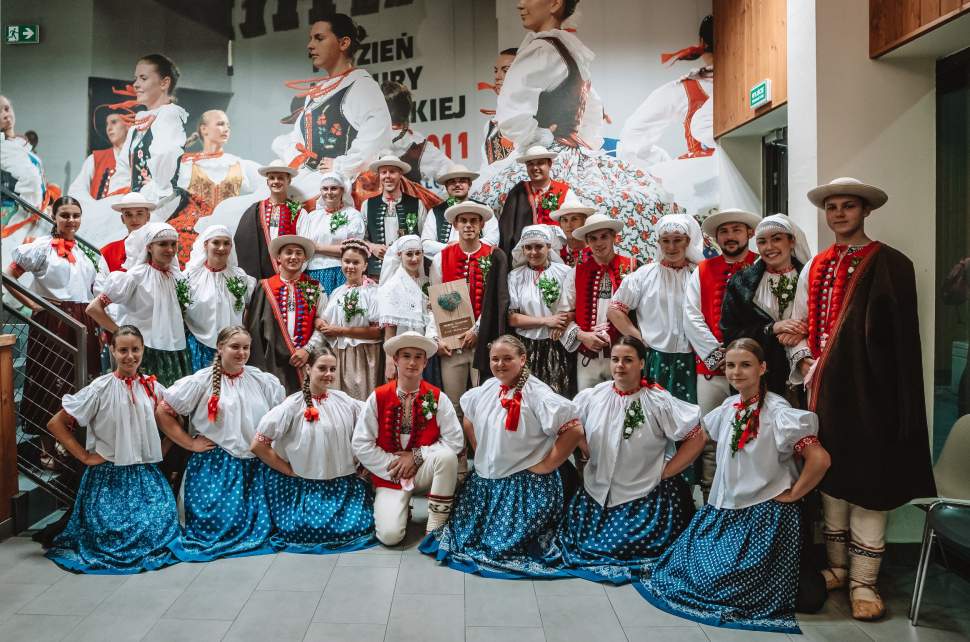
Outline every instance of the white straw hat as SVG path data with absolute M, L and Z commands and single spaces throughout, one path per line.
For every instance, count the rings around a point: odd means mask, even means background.
M 880 188 L 866 184 L 852 177 L 839 177 L 826 184 L 815 187 L 806 194 L 808 198 L 817 208 L 824 208 L 824 202 L 828 197 L 838 195 L 848 195 L 860 197 L 874 210 L 884 205 L 888 200 L 888 195 Z

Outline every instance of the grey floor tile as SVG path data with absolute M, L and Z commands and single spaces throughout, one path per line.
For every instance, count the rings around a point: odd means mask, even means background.
M 313 617 L 313 622 L 326 622 L 376 624 L 386 625 L 398 572 L 398 568 L 368 567 L 370 566 L 348 567 L 337 566 L 333 572 Z
M 644 642 L 708 642 L 708 638 L 698 625 L 677 627 L 625 627 L 624 631 L 629 641 Z
M 304 638 L 304 642 L 384 642 L 386 627 L 381 624 L 360 624 L 317 622 L 312 622 Z
M 135 588 L 147 590 L 185 590 L 204 569 L 206 565 L 201 563 L 181 563 L 158 570 L 132 575 L 127 582 L 127 588 Z
M 396 594 L 452 595 L 464 595 L 464 574 L 438 564 L 432 558 L 403 555 L 398 576 L 396 588 Z
M 819 613 L 809 614 L 800 613 L 796 614 L 799 624 L 803 625 L 844 623 L 849 619 L 847 613 L 848 608 L 848 603 L 841 594 L 832 594 L 826 601 Z
M 672 615 L 658 609 L 649 603 L 630 585 L 605 587 L 606 593 L 620 623 L 624 628 L 637 627 L 682 627 L 689 623 L 683 619 Z
M 262 617 L 266 619 L 281 618 L 307 618 L 308 623 L 316 609 L 323 591 L 282 591 L 258 590 L 253 592 L 246 604 L 241 615 Z
M 499 623 L 509 627 L 526 627 L 537 628 L 542 626 L 532 580 L 514 581 L 482 578 L 476 575 L 464 574 L 465 582 L 465 622 L 467 627 L 492 626 Z
M 275 559 L 277 555 L 257 555 L 236 558 L 222 559 L 205 563 L 203 569 L 191 584 L 189 589 L 210 588 L 225 586 L 229 586 L 237 588 L 247 587 L 251 590 L 257 586 Z
M 604 585 L 586 580 L 575 578 L 560 578 L 549 580 L 535 580 L 533 583 L 536 595 L 540 597 L 557 595 L 564 596 L 578 596 L 582 595 L 599 596 L 604 596 Z
M 52 585 L 71 575 L 46 558 L 38 545 L 32 549 L 25 549 L 23 555 L 16 556 L 0 565 L 0 584 L 21 583 Z
M 118 590 L 95 609 L 94 614 L 105 616 L 120 616 L 135 615 L 148 617 L 154 620 L 158 619 L 167 611 L 183 592 L 179 589 L 142 589 L 141 587 L 133 588 L 126 584 L 123 589 Z
M 14 614 L 4 619 L 2 632 L 4 640 L 39 642 L 52 642 L 61 640 L 83 619 L 78 616 L 42 615 L 28 615 Z
M 19 609 L 18 613 L 31 614 L 70 615 L 87 616 L 123 584 L 127 581 L 128 576 L 88 575 L 71 575 L 58 582 Z
M 408 595 L 399 595 L 394 598 L 386 631 L 385 642 L 451 642 L 463 640 L 465 632 L 463 609 L 464 598 L 460 595 L 438 595 L 423 599 Z M 422 608 L 415 608 L 416 604 L 433 604 L 433 619 L 429 619 L 429 612 Z
M 543 626 L 547 638 L 559 642 L 588 642 L 592 640 L 599 642 L 626 642 L 626 637 L 608 598 L 604 595 L 600 596 L 590 595 L 572 596 L 547 595 L 537 597 Z
M 27 537 L 11 537 L 0 542 L 0 567 L 5 568 L 12 563 L 14 563 L 27 556 L 33 554 L 42 554 L 41 546 Z
M 370 549 L 340 554 L 337 563 L 338 566 L 345 567 L 375 567 L 396 568 L 400 565 L 402 554 L 400 551 L 377 547 Z
M 798 636 L 790 636 L 786 634 L 780 633 L 756 632 L 744 630 L 713 627 L 704 625 L 699 626 L 711 642 L 762 642 L 789 641 Z
M 0 584 L 0 618 L 3 618 L 14 613 L 20 608 L 28 603 L 42 593 L 50 588 L 47 584 Z
M 234 620 L 240 612 L 252 593 L 252 589 L 248 586 L 238 586 L 217 585 L 198 588 L 191 586 L 182 593 L 165 614 L 164 618 L 185 619 L 201 619 Z
M 800 639 L 810 642 L 871 642 L 871 638 L 860 628 L 851 623 L 830 623 L 828 624 L 799 624 L 803 634 Z M 797 637 L 793 635 L 793 639 Z
M 154 617 L 137 614 L 121 615 L 106 615 L 95 613 L 83 619 L 74 630 L 70 632 L 68 639 L 72 642 L 136 642 L 142 639 L 151 629 L 157 619 Z
M 244 612 L 235 620 L 223 639 L 227 642 L 299 642 L 303 640 L 310 623 L 310 616 L 300 618 L 255 616 Z
M 547 639 L 542 628 L 508 627 L 492 626 L 494 627 L 466 627 L 465 634 L 465 642 L 546 642 Z
M 144 642 L 217 642 L 221 640 L 228 630 L 232 623 L 231 621 L 215 620 L 191 620 L 163 619 L 156 622 L 144 639 Z
M 948 628 L 935 628 L 940 625 L 928 620 L 923 620 L 921 615 L 919 627 L 912 627 L 907 617 L 894 617 L 878 622 L 857 622 L 856 625 L 870 637 L 878 642 L 965 642 L 969 639 L 967 634 L 952 629 L 952 623 L 948 624 Z
M 322 591 L 326 585 L 329 579 L 337 560 L 338 555 L 305 555 L 280 553 L 263 576 L 257 588 L 261 590 Z

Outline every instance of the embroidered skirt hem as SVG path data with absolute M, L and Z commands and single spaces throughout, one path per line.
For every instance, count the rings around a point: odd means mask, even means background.
M 269 541 L 277 551 L 293 553 L 325 554 L 356 551 L 375 546 L 377 542 L 374 529 L 373 494 L 370 484 L 352 474 L 330 480 L 321 480 L 291 477 L 270 469 L 267 473 L 266 485 L 274 533 Z
M 634 586 L 647 601 L 664 611 L 696 622 L 725 628 L 792 633 L 801 633 L 795 618 L 795 602 L 797 591 L 800 547 L 799 528 L 799 506 L 770 500 L 744 509 L 717 509 L 710 505 L 703 507 L 672 546 L 666 550 L 654 567 L 649 578 L 636 581 Z
M 73 572 L 89 574 L 132 574 L 163 568 L 179 561 L 173 554 L 181 537 L 175 499 L 167 482 L 155 464 L 138 464 L 120 467 L 107 462 L 86 469 L 83 473 L 73 511 L 64 530 L 56 536 L 46 556 L 62 568 Z
M 544 476 L 524 470 L 502 479 L 486 479 L 472 472 L 459 491 L 451 518 L 447 524 L 425 537 L 418 549 L 457 570 L 498 579 L 549 578 L 565 576 L 564 572 L 548 567 L 535 557 L 533 551 L 546 549 L 554 536 L 563 511 L 563 489 L 558 471 Z

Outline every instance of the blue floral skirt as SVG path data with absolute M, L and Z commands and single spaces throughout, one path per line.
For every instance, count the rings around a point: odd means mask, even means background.
M 194 373 L 206 367 L 213 365 L 216 350 L 207 346 L 199 341 L 193 334 L 186 332 L 187 351 L 189 356 L 191 372 Z
M 696 514 L 687 528 L 672 546 L 666 550 L 654 567 L 649 578 L 636 581 L 635 586 L 644 598 L 659 609 L 699 623 L 728 628 L 789 633 L 800 633 L 795 617 L 800 548 L 798 503 L 786 504 L 770 500 L 744 509 L 719 509 L 707 504 Z
M 86 469 L 82 476 L 73 511 L 64 531 L 56 536 L 46 556 L 63 568 L 74 572 L 94 574 L 130 574 L 157 569 L 179 562 L 172 552 L 181 536 L 175 499 L 165 478 L 154 463 L 119 466 L 106 462 Z
M 319 282 L 321 286 L 329 297 L 333 291 L 346 282 L 346 278 L 339 266 L 335 267 L 311 270 L 307 270 L 306 273 L 309 277 Z
M 239 459 L 218 447 L 208 451 L 192 453 L 186 467 L 183 484 L 183 501 L 185 517 L 185 533 L 181 547 L 175 552 L 182 561 L 200 562 L 226 557 L 262 554 L 275 552 L 269 542 L 272 530 L 269 506 L 266 493 L 266 473 L 268 469 L 258 458 Z
M 583 488 L 575 495 L 569 506 L 553 546 L 543 555 L 550 565 L 560 567 L 568 574 L 594 581 L 611 583 L 617 585 L 628 583 L 649 569 L 687 526 L 695 510 L 688 486 L 679 475 L 663 481 L 646 496 L 612 507 L 602 507 Z
M 376 546 L 373 510 L 373 492 L 370 484 L 353 474 L 330 480 L 321 480 L 291 477 L 270 469 L 267 473 L 266 486 L 274 532 L 270 542 L 276 550 L 292 553 L 323 554 L 354 551 Z
M 543 476 L 524 470 L 502 479 L 486 479 L 472 472 L 459 491 L 451 518 L 443 527 L 427 535 L 418 549 L 457 570 L 493 578 L 508 579 L 563 576 L 561 572 L 547 567 L 535 557 L 534 551 L 548 548 L 563 514 L 563 489 L 558 471 Z

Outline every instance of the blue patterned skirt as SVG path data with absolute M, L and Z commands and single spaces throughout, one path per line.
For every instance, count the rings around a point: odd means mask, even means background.
M 546 567 L 532 552 L 548 548 L 563 513 L 563 489 L 558 471 L 543 476 L 524 470 L 502 479 L 486 479 L 472 472 L 459 491 L 451 518 L 443 527 L 428 535 L 419 546 L 420 550 L 455 569 L 492 578 L 509 579 L 563 576 L 562 572 Z
M 170 386 L 179 379 L 193 373 L 190 367 L 190 358 L 187 350 L 183 349 L 175 351 L 159 350 L 146 346 L 144 350 L 141 364 L 139 370 L 143 374 L 156 376 L 158 382 L 164 386 Z
M 583 488 L 575 495 L 569 506 L 553 546 L 543 555 L 550 565 L 560 567 L 568 574 L 594 581 L 619 585 L 628 583 L 649 569 L 687 526 L 695 510 L 688 486 L 679 475 L 663 481 L 646 496 L 612 507 L 601 507 Z
M 659 384 L 680 400 L 697 404 L 696 367 L 694 353 L 666 353 L 650 348 L 648 354 L 645 365 L 645 376 L 650 382 Z
M 175 499 L 165 478 L 154 463 L 119 466 L 107 462 L 85 469 L 81 480 L 74 508 L 65 530 L 56 536 L 46 556 L 63 568 L 74 572 L 94 574 L 129 574 L 158 569 L 180 561 L 172 554 L 181 536 Z
M 335 267 L 311 270 L 307 270 L 306 273 L 309 277 L 319 282 L 321 286 L 329 297 L 333 291 L 346 282 L 346 278 L 339 266 Z
M 797 591 L 800 548 L 799 525 L 799 507 L 797 503 L 785 504 L 770 500 L 744 509 L 717 509 L 710 505 L 704 506 L 674 544 L 660 557 L 648 579 L 638 580 L 634 585 L 644 598 L 659 609 L 699 623 L 728 628 L 789 633 L 801 633 L 795 618 L 795 602 Z
M 213 365 L 216 350 L 207 346 L 199 341 L 193 334 L 186 332 L 187 351 L 189 356 L 191 372 L 194 373 L 206 367 Z
M 370 484 L 353 474 L 330 480 L 321 480 L 291 477 L 270 469 L 267 473 L 266 485 L 272 521 L 275 531 L 270 541 L 276 550 L 291 553 L 323 554 L 356 551 L 376 545 L 373 510 L 373 492 Z
M 200 562 L 226 557 L 273 553 L 273 549 L 269 542 L 272 526 L 266 492 L 266 473 L 268 469 L 258 458 L 239 459 L 218 447 L 209 451 L 192 453 L 186 467 L 183 484 L 183 501 L 185 517 L 185 533 L 181 547 L 175 552 L 182 561 Z

